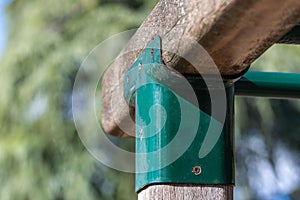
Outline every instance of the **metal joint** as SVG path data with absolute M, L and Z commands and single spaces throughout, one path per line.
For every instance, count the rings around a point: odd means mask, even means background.
M 194 89 L 200 106 L 196 106 L 188 96 L 181 95 L 184 88 L 179 87 L 187 80 L 175 71 L 163 65 L 161 58 L 161 47 L 160 39 L 157 35 L 124 76 L 124 96 L 128 103 L 136 107 L 136 189 L 137 191 L 150 184 L 168 183 L 187 184 L 234 184 L 234 166 L 233 139 L 233 87 L 231 86 L 226 89 L 227 99 L 227 112 L 224 128 L 217 119 L 210 115 L 210 96 L 206 88 L 198 87 L 200 85 L 191 80 L 189 83 Z M 220 129 L 221 133 L 216 143 L 204 157 L 199 156 L 199 151 L 203 143 L 207 142 L 212 139 L 213 133 L 207 132 L 210 122 Z M 197 117 L 201 118 L 198 122 L 193 121 Z M 174 85 L 180 86 L 175 88 Z

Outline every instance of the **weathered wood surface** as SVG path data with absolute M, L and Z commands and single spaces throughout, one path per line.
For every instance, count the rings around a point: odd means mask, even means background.
M 172 185 L 153 185 L 139 192 L 138 196 L 138 200 L 229 200 L 233 199 L 233 186 L 192 186 Z
M 300 0 L 160 0 L 149 16 L 146 19 L 116 60 L 111 65 L 103 77 L 102 86 L 102 124 L 105 131 L 113 135 L 120 136 L 130 135 L 134 134 L 134 121 L 129 117 L 134 115 L 134 109 L 128 107 L 123 97 L 123 74 L 132 64 L 142 50 L 151 40 L 157 34 L 161 36 L 163 49 L 171 50 L 171 52 L 163 50 L 163 61 L 169 66 L 173 67 L 182 73 L 196 73 L 193 67 L 188 65 L 183 59 L 175 54 L 188 55 L 193 54 L 193 49 L 187 40 L 182 39 L 184 35 L 190 37 L 201 44 L 213 59 L 222 75 L 229 77 L 239 76 L 247 67 L 267 49 L 276 42 L 296 24 L 300 19 Z M 211 73 L 211 67 L 202 65 L 204 66 L 200 66 L 202 73 Z

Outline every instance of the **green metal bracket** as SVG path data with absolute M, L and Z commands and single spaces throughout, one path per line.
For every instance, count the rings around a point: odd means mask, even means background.
M 224 125 L 216 119 L 210 115 L 210 96 L 206 87 L 194 87 L 199 106 L 188 98 L 181 95 L 180 88 L 172 88 L 173 83 L 179 85 L 185 80 L 175 72 L 163 65 L 161 58 L 161 48 L 160 39 L 157 35 L 127 72 L 124 77 L 124 96 L 128 103 L 136 107 L 136 189 L 137 191 L 150 184 L 168 183 L 185 184 L 234 184 L 234 166 L 233 139 L 233 86 L 226 87 L 227 101 L 227 109 L 226 120 Z M 214 139 L 215 131 L 221 133 L 213 146 L 206 145 L 209 141 Z M 209 123 L 213 128 L 209 129 Z

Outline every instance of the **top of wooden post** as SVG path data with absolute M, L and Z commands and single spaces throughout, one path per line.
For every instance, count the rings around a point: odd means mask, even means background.
M 165 64 L 176 69 L 181 73 L 186 73 L 193 74 L 198 72 L 183 59 L 178 54 L 184 55 L 193 53 L 193 48 L 189 41 L 184 39 L 184 36 L 191 38 L 202 46 L 206 50 L 213 60 L 222 76 L 230 79 L 239 77 L 247 68 L 250 64 L 272 45 L 275 43 L 297 23 L 300 21 L 300 0 L 225 0 L 160 0 L 156 6 L 137 31 L 115 61 L 111 65 L 104 75 L 102 82 L 102 126 L 107 133 L 118 136 L 134 135 L 135 128 L 133 120 L 134 112 L 134 108 L 130 108 L 126 102 L 123 95 L 123 75 L 155 35 L 159 35 L 162 39 L 163 52 L 163 60 Z M 202 73 L 211 73 L 210 68 L 204 66 Z

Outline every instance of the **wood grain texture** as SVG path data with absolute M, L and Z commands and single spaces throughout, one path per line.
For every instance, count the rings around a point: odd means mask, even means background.
M 236 0 L 160 0 L 149 16 L 145 20 L 141 26 L 106 72 L 102 80 L 102 123 L 103 127 L 106 132 L 116 136 L 120 136 L 133 135 L 135 127 L 132 116 L 134 116 L 134 108 L 129 108 L 123 97 L 123 77 L 124 73 L 133 63 L 140 53 L 152 39 L 157 34 L 162 37 L 163 56 L 163 60 L 165 64 L 176 69 L 181 73 L 198 73 L 194 67 L 200 68 L 202 73 L 213 73 L 212 68 L 204 62 L 199 62 L 199 66 L 192 66 L 178 55 L 188 56 L 192 56 L 194 52 L 193 46 L 189 41 L 183 38 L 191 38 L 200 44 L 208 53 L 216 64 L 222 76 L 233 77 L 238 76 L 257 58 L 266 50 L 292 28 L 300 19 L 300 0 Z
M 170 185 L 152 185 L 143 190 L 138 193 L 138 200 L 233 200 L 233 186 L 206 186 L 202 185 L 198 186 Z

